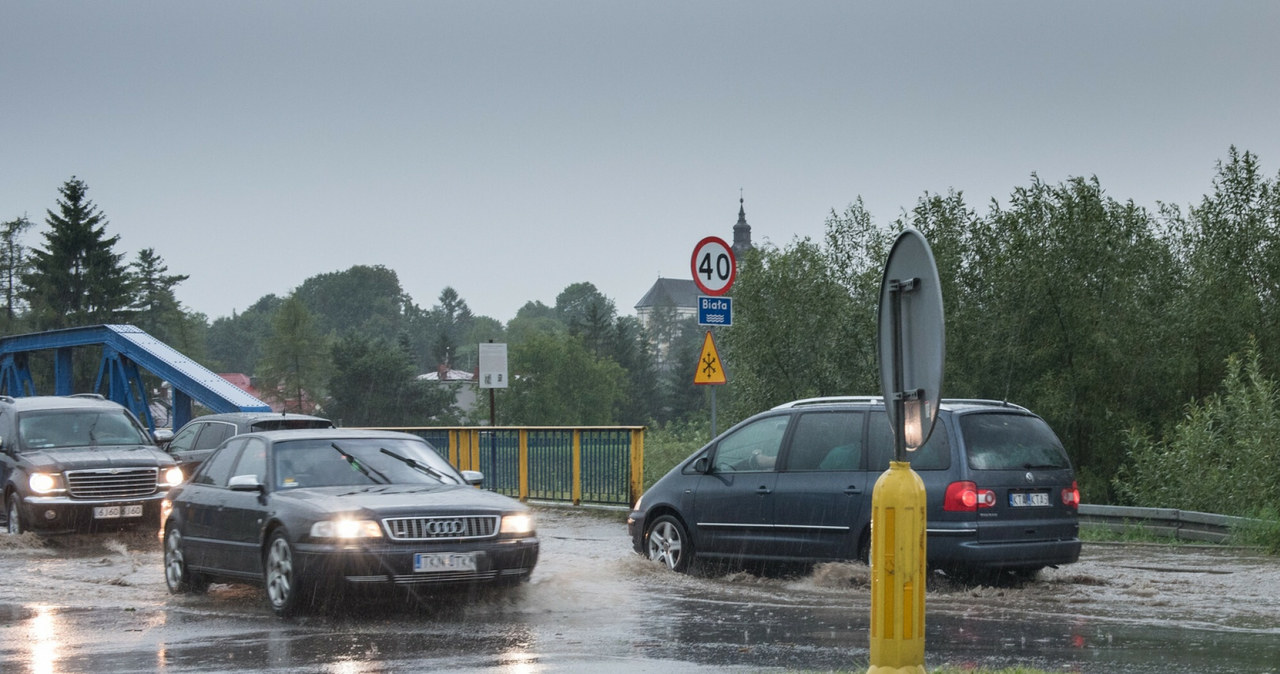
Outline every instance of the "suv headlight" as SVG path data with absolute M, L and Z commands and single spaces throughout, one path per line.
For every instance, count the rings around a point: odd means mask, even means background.
M 368 520 L 336 519 L 320 521 L 313 524 L 310 530 L 310 535 L 315 538 L 331 538 L 344 539 L 367 538 L 382 538 L 382 529 L 377 522 Z
M 39 494 L 48 494 L 63 489 L 61 475 L 56 473 L 46 473 L 39 472 L 31 474 L 29 481 L 29 486 L 32 491 Z
M 505 534 L 523 535 L 533 533 L 534 529 L 534 524 L 533 517 L 527 513 L 503 514 L 500 527 L 500 533 Z
M 163 483 L 170 487 L 175 487 L 182 483 L 185 478 L 182 469 L 176 466 L 172 466 L 164 470 L 162 477 Z

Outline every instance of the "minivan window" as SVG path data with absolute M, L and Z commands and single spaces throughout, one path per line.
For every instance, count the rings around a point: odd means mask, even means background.
M 727 472 L 773 470 L 790 417 L 786 415 L 768 417 L 751 422 L 721 439 L 716 448 L 714 462 L 716 472 Z
M 1069 462 L 1058 438 L 1044 421 L 1037 417 L 1024 415 L 992 413 L 988 414 L 968 414 L 960 417 L 959 422 L 971 468 L 982 470 L 1064 469 L 1069 467 Z
M 943 470 L 950 467 L 951 457 L 949 439 L 945 424 L 939 418 L 926 444 L 915 452 L 908 452 L 908 460 L 914 470 Z M 878 472 L 887 470 L 895 450 L 894 436 L 890 427 L 887 414 L 883 412 L 871 413 L 868 423 L 868 447 L 870 454 L 870 469 Z
M 788 452 L 786 469 L 790 471 L 846 471 L 860 468 L 862 456 L 861 438 L 863 412 L 816 412 L 799 415 Z

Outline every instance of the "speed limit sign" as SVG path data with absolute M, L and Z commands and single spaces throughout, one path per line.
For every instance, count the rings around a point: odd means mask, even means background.
M 695 247 L 691 261 L 693 279 L 698 288 L 707 295 L 718 296 L 727 293 L 732 285 L 736 275 L 736 264 L 733 251 L 723 239 L 712 235 L 701 240 Z

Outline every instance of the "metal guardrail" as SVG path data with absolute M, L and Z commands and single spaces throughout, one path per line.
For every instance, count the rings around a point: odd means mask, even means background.
M 1230 537 L 1233 529 L 1250 524 L 1253 519 L 1166 508 L 1148 508 L 1081 504 L 1078 511 L 1081 524 L 1097 526 L 1116 532 L 1122 533 L 1139 526 L 1145 531 L 1157 535 L 1176 539 L 1220 543 L 1227 541 Z
M 379 427 L 383 429 L 412 433 L 426 439 L 459 470 L 477 470 L 485 474 L 483 488 L 524 500 L 532 499 L 570 502 L 576 505 L 586 503 L 630 506 L 643 491 L 644 426 L 531 427 L 486 427 Z

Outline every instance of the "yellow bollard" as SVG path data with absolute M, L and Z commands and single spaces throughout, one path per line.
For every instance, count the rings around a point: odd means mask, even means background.
M 924 674 L 924 640 L 926 572 L 926 492 L 922 481 L 906 461 L 891 461 L 889 470 L 881 475 L 874 486 L 872 503 L 871 576 L 870 674 Z

